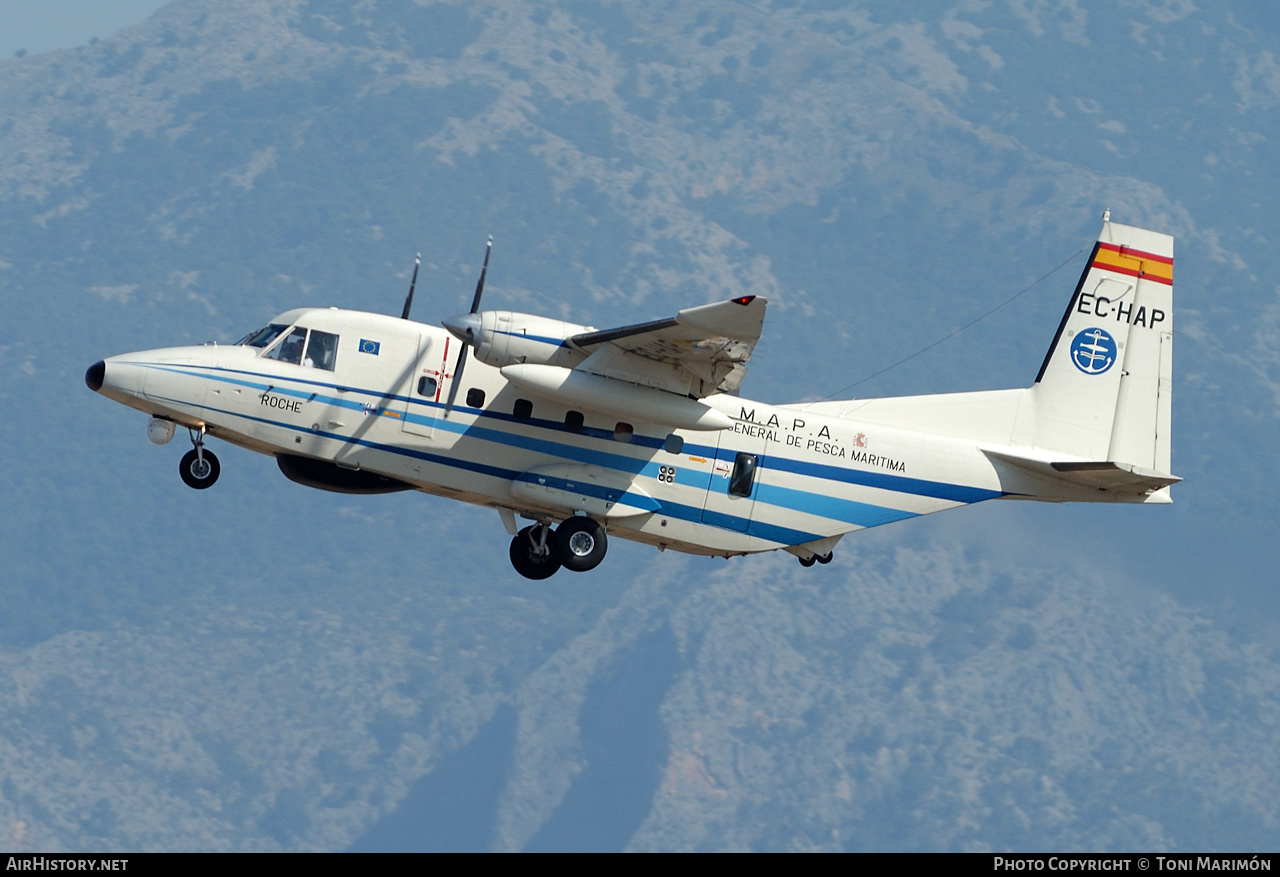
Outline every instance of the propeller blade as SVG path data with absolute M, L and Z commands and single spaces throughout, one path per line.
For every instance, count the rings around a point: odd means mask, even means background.
M 492 250 L 493 238 L 491 234 L 487 240 L 486 251 L 480 276 L 478 281 L 470 311 L 470 313 L 477 313 L 481 299 L 491 252 Z
M 451 384 L 444 414 L 445 418 L 448 418 L 454 406 L 458 389 L 464 369 L 468 351 L 468 346 L 464 344 L 460 346 L 460 351 L 457 363 L 451 380 Z
M 461 345 L 458 360 L 453 375 L 444 415 L 447 420 L 454 406 L 467 358 L 469 345 L 477 343 L 478 320 L 455 320 L 459 327 L 452 326 L 448 320 L 443 324 L 461 339 L 464 335 L 467 342 Z M 469 315 L 477 314 L 483 290 L 494 238 L 489 234 L 481 272 L 476 288 Z
M 414 294 L 420 263 L 420 252 L 415 257 L 415 264 L 407 297 L 404 306 L 401 318 L 408 320 L 413 300 Z

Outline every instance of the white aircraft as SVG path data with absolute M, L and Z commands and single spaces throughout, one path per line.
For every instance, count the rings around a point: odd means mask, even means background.
M 151 415 L 147 435 L 159 445 L 171 440 L 178 425 L 187 427 L 194 448 L 181 459 L 180 475 L 191 488 L 206 489 L 219 478 L 219 459 L 204 445 L 207 435 L 275 457 L 284 475 L 298 483 L 336 492 L 375 493 L 414 489 L 497 509 L 511 537 L 510 561 L 521 575 L 540 580 L 563 568 L 590 571 L 606 556 L 607 534 L 693 554 L 728 556 L 783 549 L 808 566 L 831 561 L 833 547 L 846 533 L 990 499 L 1146 503 L 1170 503 L 1170 443 L 1173 310 L 1171 236 L 1109 222 L 1104 226 L 1034 383 L 1030 388 L 940 395 L 769 405 L 736 395 L 765 316 L 766 299 L 750 296 L 684 309 L 671 318 L 606 330 L 508 311 L 479 311 L 489 249 L 470 313 L 443 321 L 446 331 L 408 320 L 417 268 L 401 318 L 329 308 L 289 310 L 232 346 L 203 345 L 128 353 L 97 362 L 85 374 L 90 389 Z

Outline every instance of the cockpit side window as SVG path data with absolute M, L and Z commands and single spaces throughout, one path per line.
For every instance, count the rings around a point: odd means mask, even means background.
M 336 355 L 339 336 L 335 334 L 312 329 L 306 351 L 305 365 L 330 371 L 335 370 Z
M 307 332 L 306 328 L 296 327 L 285 339 L 274 348 L 266 353 L 264 357 L 284 362 L 296 364 L 301 363 Z
M 270 325 L 250 333 L 240 340 L 237 344 L 261 349 L 266 347 L 284 331 L 288 328 L 286 324 L 270 324 Z

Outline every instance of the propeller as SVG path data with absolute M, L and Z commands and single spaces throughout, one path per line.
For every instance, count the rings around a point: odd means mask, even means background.
M 493 243 L 492 234 L 488 238 L 481 272 L 477 284 L 470 311 L 465 315 L 461 315 L 442 321 L 442 325 L 466 344 L 461 349 L 453 376 L 445 409 L 445 418 L 449 416 L 454 405 L 458 388 L 461 382 L 469 347 L 479 343 L 481 323 L 478 313 Z
M 407 297 L 404 306 L 401 318 L 407 320 L 409 316 L 413 300 L 414 292 L 420 264 L 420 252 L 415 257 L 415 264 Z

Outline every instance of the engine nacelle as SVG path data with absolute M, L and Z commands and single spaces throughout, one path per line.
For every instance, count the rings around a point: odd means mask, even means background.
M 458 337 L 472 345 L 474 358 L 496 368 L 521 363 L 554 365 L 571 369 L 584 360 L 586 355 L 563 343 L 569 338 L 582 333 L 594 331 L 594 328 L 540 316 L 506 311 L 486 311 L 461 316 L 445 321 L 445 326 Z

